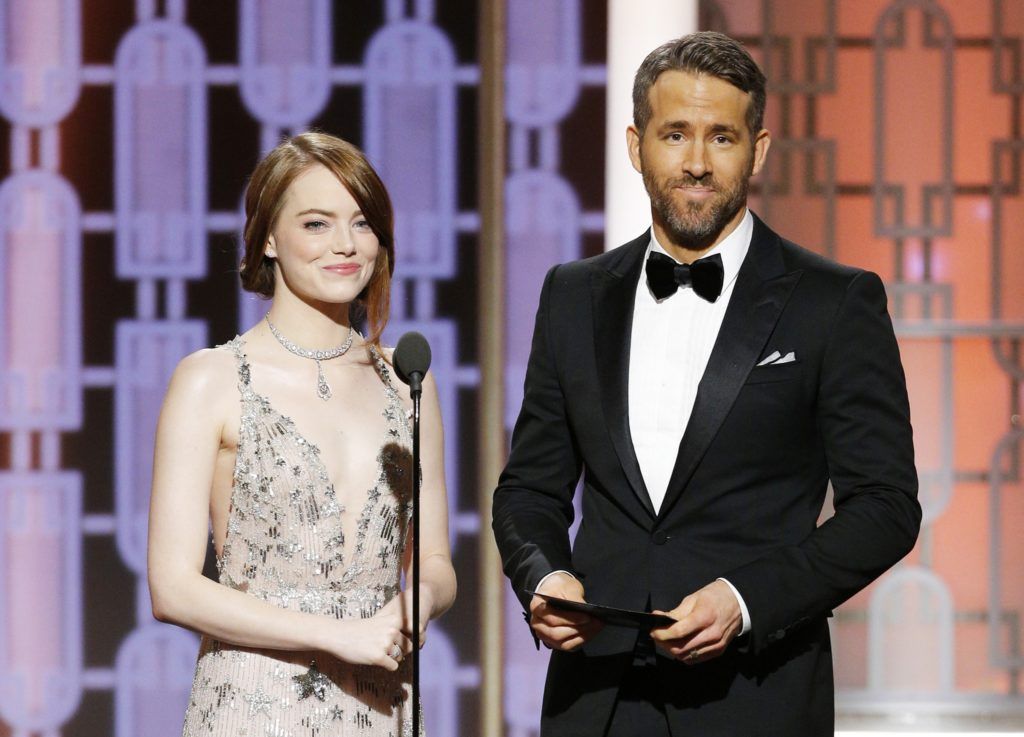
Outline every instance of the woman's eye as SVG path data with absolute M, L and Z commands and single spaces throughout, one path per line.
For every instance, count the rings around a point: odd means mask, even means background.
M 326 221 L 322 220 L 307 221 L 303 226 L 307 231 L 318 232 L 328 227 Z
M 370 225 L 368 221 L 364 219 L 360 219 L 353 223 L 353 227 L 359 230 L 371 230 Z

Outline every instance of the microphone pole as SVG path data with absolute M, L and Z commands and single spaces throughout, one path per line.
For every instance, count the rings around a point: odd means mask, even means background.
M 409 386 L 413 404 L 412 495 L 412 532 L 413 540 L 412 563 L 412 585 L 413 593 L 412 616 L 412 662 L 412 731 L 413 737 L 420 737 L 420 635 L 419 631 L 420 611 L 420 459 L 420 409 L 422 390 L 422 381 L 429 368 L 431 357 L 430 346 L 422 334 L 415 331 L 404 334 L 398 342 L 393 356 L 394 364 L 398 377 Z

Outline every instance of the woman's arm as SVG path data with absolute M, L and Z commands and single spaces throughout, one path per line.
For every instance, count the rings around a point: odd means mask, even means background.
M 454 601 L 457 589 L 456 578 L 450 555 L 448 522 L 449 518 L 444 463 L 444 435 L 436 384 L 429 373 L 424 380 L 421 404 L 421 450 L 422 482 L 420 516 L 420 571 L 421 585 L 431 590 L 430 618 L 435 618 L 447 611 Z M 411 577 L 411 550 L 408 570 Z
M 286 650 L 323 650 L 349 662 L 379 665 L 394 671 L 399 665 L 390 655 L 396 642 L 407 652 L 410 644 L 400 631 L 400 616 L 348 621 L 283 609 L 205 578 L 202 573 L 207 541 L 211 489 L 225 425 L 237 403 L 232 356 L 214 351 L 201 351 L 184 359 L 173 375 L 158 423 L 149 525 L 149 549 L 148 570 L 153 613 L 158 620 L 177 624 L 235 645 Z
M 424 379 L 421 403 L 421 453 L 422 481 L 420 503 L 420 557 L 421 611 L 428 614 L 420 626 L 422 644 L 427 620 L 441 616 L 454 602 L 457 587 L 455 574 L 450 555 L 448 521 L 448 508 L 444 467 L 444 438 L 436 385 L 429 373 Z M 385 614 L 405 608 L 404 622 L 411 620 L 412 543 L 408 544 L 403 561 L 408 587 L 402 596 L 398 597 L 381 611 Z M 407 626 L 404 631 L 411 634 L 411 629 Z

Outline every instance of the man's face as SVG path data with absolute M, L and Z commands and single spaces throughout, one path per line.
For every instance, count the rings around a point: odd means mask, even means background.
M 719 242 L 735 228 L 741 218 L 747 195 L 749 178 L 761 170 L 770 142 L 769 131 L 763 130 L 753 137 L 745 122 L 751 96 L 725 81 L 709 75 L 696 75 L 681 71 L 668 71 L 659 76 L 648 93 L 652 114 L 643 135 L 632 126 L 626 132 L 632 164 L 641 174 L 651 200 L 655 234 L 662 245 L 703 252 Z

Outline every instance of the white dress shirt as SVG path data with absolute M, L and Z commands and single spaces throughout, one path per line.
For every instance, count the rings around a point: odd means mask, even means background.
M 648 287 L 645 270 L 641 270 L 636 290 L 629 357 L 628 400 L 629 424 L 633 447 L 655 512 L 660 510 L 677 457 L 680 443 L 693 409 L 699 383 L 704 373 L 726 312 L 739 269 L 748 251 L 753 230 L 753 217 L 747 209 L 737 228 L 704 257 L 720 253 L 724 271 L 723 291 L 715 302 L 708 302 L 689 288 L 681 288 L 664 300 L 657 300 Z M 730 586 L 739 603 L 743 620 L 742 634 L 750 630 L 749 613 L 741 595 L 728 580 L 720 579 Z M 669 255 L 657 241 L 653 230 L 644 262 L 653 251 Z M 548 576 L 538 583 L 539 590 Z
M 677 457 L 680 443 L 691 415 L 699 385 L 718 335 L 740 267 L 748 251 L 753 231 L 753 218 L 747 209 L 736 229 L 703 257 L 720 254 L 724 272 L 722 292 L 715 302 L 708 302 L 689 288 L 681 288 L 664 300 L 657 300 L 648 288 L 645 271 L 641 272 L 636 292 L 632 328 L 628 390 L 629 424 L 633 447 L 655 512 L 660 510 Z M 750 616 L 742 596 L 728 580 L 721 578 L 730 588 L 738 600 L 743 620 L 741 635 L 750 630 Z M 657 241 L 652 227 L 650 244 L 645 259 L 654 251 L 669 255 Z
M 691 288 L 680 288 L 673 295 L 658 301 L 647 286 L 646 273 L 642 270 L 636 291 L 630 348 L 628 390 L 629 424 L 633 447 L 655 512 L 660 510 L 676 460 L 679 446 L 693 408 L 699 383 L 704 373 L 726 312 L 740 266 L 748 250 L 753 228 L 753 217 L 747 210 L 736 229 L 704 257 L 718 253 L 722 259 L 724 274 L 722 293 L 714 303 L 701 298 Z M 669 255 L 657 241 L 652 229 L 651 241 L 645 259 L 653 252 Z

